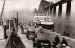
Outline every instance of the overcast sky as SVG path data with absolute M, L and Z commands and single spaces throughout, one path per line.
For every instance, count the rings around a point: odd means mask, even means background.
M 40 2 L 40 0 L 6 0 L 6 3 L 5 7 L 6 9 L 4 10 L 13 10 L 17 9 L 15 10 L 23 8 L 27 9 L 32 10 L 35 8 L 38 8 L 38 6 Z M 72 8 L 73 10 L 75 7 L 75 1 L 73 0 L 72 3 Z M 3 1 L 1 0 L 0 1 L 0 11 L 2 6 Z M 74 11 L 75 11 L 74 9 L 73 12 Z M 53 1 L 54 0 L 52 0 L 52 1 Z
M 6 12 L 5 13 L 5 19 L 6 17 L 9 18 L 11 16 L 15 16 L 15 12 L 13 13 L 9 11 L 17 10 L 22 9 L 25 11 L 24 14 L 22 10 L 22 13 L 20 19 L 21 17 L 24 21 L 24 19 L 28 19 L 30 18 L 30 19 L 34 17 L 30 16 L 33 14 L 31 12 L 35 9 L 33 8 L 38 8 L 39 5 L 41 0 L 6 0 L 5 9 L 5 11 L 8 11 Z M 72 11 L 73 15 L 75 12 L 74 8 L 75 10 L 75 0 L 73 0 L 72 3 Z M 63 5 L 63 11 L 62 9 L 63 13 L 66 13 L 66 4 Z M 1 0 L 0 1 L 0 11 L 1 13 L 2 5 L 3 1 Z M 57 10 L 58 12 L 58 8 L 57 6 Z M 53 1 L 55 0 L 51 0 Z M 29 15 L 30 17 L 28 17 Z M 10 13 L 9 14 L 9 12 L 10 12 Z M 24 17 L 25 17 L 26 18 L 24 18 Z

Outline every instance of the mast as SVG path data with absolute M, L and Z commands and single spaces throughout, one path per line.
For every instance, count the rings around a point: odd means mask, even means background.
M 18 10 L 17 12 L 16 23 L 17 31 L 18 33 Z
M 0 14 L 1 18 L 0 19 L 1 23 L 3 23 L 3 19 L 2 18 L 5 5 L 5 1 L 7 0 L 4 0 L 3 7 L 2 6 L 1 16 Z

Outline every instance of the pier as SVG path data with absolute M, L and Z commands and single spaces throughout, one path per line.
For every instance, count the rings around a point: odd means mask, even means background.
M 10 12 L 7 14 L 13 14 L 14 15 L 10 15 L 10 18 L 9 16 L 9 15 L 8 16 L 9 18 L 7 19 L 3 20 L 3 16 L 5 15 L 6 17 L 6 14 L 4 13 L 8 13 L 3 11 L 6 11 L 3 9 L 7 9 L 4 7 L 8 7 L 4 5 L 6 5 L 6 0 L 3 0 L 2 8 L 0 18 L 0 35 L 1 33 L 0 38 L 0 48 L 59 48 L 63 47 L 62 48 L 67 46 L 71 48 L 74 48 L 75 46 L 75 38 L 74 40 L 75 36 L 75 29 L 74 20 L 72 20 L 72 18 L 75 19 L 71 16 L 72 0 L 61 0 L 53 2 L 54 1 L 41 0 L 39 3 L 38 9 L 35 8 L 31 13 L 34 15 L 32 16 L 27 16 L 32 14 L 28 14 L 31 12 L 26 11 L 26 14 L 24 11 L 26 10 L 22 9 L 16 9 L 16 11 L 13 11 L 13 13 Z M 66 11 L 64 16 L 63 13 L 63 5 L 66 4 L 66 6 L 64 7 L 66 7 L 65 11 Z M 31 18 L 31 17 L 33 17 L 32 21 Z M 27 21 L 27 19 L 29 20 L 31 21 Z M 65 44 L 65 46 L 62 45 Z

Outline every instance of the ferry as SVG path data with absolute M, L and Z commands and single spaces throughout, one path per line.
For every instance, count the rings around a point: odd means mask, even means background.
M 34 16 L 33 22 L 37 25 L 39 25 L 46 29 L 53 30 L 54 32 L 54 22 L 52 17 L 50 16 Z

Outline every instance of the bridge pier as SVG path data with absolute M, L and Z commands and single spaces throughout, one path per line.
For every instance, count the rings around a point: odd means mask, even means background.
M 67 5 L 66 12 L 66 16 L 70 16 L 71 12 L 71 1 L 67 1 Z
M 62 4 L 59 4 L 58 16 L 62 16 Z
M 56 16 L 56 6 L 54 6 L 53 9 L 53 16 Z
M 53 8 L 51 6 L 50 9 L 50 15 L 52 15 Z

